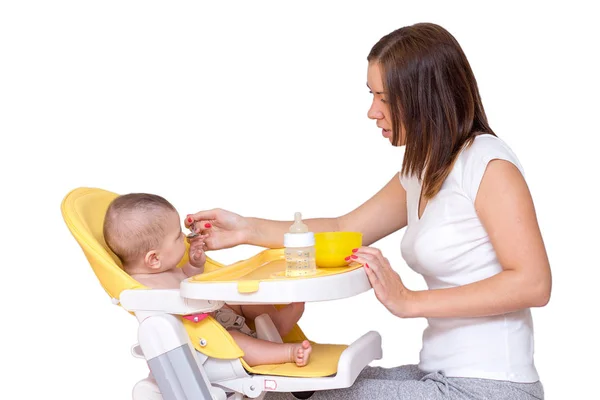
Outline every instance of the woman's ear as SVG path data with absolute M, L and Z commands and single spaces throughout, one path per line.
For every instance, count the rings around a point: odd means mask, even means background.
M 149 250 L 151 251 L 147 252 L 144 259 L 146 267 L 147 267 L 154 270 L 160 269 L 161 265 L 160 257 L 159 256 L 158 251 L 154 250 Z

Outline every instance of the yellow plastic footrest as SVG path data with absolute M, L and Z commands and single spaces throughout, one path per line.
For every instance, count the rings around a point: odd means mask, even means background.
M 310 378 L 330 376 L 336 374 L 339 360 L 342 353 L 348 346 L 344 345 L 318 344 L 311 342 L 312 346 L 312 351 L 310 356 L 309 363 L 305 366 L 299 367 L 292 363 L 264 365 L 249 367 L 242 358 L 242 363 L 244 367 L 249 373 L 263 375 Z

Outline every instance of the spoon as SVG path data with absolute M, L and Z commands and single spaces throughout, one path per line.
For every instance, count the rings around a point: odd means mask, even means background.
M 200 236 L 195 230 L 195 222 L 193 222 L 190 226 L 189 228 L 191 232 L 187 236 L 188 239 L 192 239 L 196 237 Z

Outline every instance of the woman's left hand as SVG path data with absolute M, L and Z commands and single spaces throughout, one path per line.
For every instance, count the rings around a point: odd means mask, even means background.
M 377 299 L 393 314 L 399 317 L 408 317 L 410 314 L 410 307 L 411 291 L 405 287 L 398 273 L 393 270 L 387 258 L 385 258 L 379 249 L 371 247 L 360 247 L 347 259 L 350 261 L 355 261 L 363 264 L 369 280 L 374 290 Z

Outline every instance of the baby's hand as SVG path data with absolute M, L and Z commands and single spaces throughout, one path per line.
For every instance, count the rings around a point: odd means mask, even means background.
M 190 240 L 189 257 L 189 263 L 193 266 L 197 268 L 202 268 L 206 261 L 206 256 L 204 250 L 205 245 L 204 241 L 207 235 L 200 235 Z

